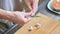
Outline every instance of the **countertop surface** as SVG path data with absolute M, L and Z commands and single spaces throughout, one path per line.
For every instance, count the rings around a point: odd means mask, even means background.
M 50 0 L 43 0 L 43 4 L 42 2 L 39 6 L 38 11 L 39 12 L 47 16 L 57 20 L 59 21 L 60 19 L 60 15 L 57 14 L 52 12 L 51 11 L 47 9 L 47 5 Z
M 60 15 L 57 14 L 49 10 L 48 11 L 47 5 L 50 0 L 44 0 L 43 3 L 40 4 L 38 10 L 39 12 L 50 17 L 59 21 L 60 21 Z
M 39 13 L 35 16 L 40 16 L 38 17 L 34 17 L 31 21 L 27 22 L 24 26 L 15 32 L 15 34 L 60 34 L 60 22 L 53 19 L 44 15 L 40 13 Z M 37 27 L 37 25 L 38 25 L 38 26 Z

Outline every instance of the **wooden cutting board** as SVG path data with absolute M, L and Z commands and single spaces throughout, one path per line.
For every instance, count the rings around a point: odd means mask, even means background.
M 60 22 L 57 21 L 53 19 L 42 14 L 38 13 L 39 14 L 35 15 L 40 17 L 35 17 L 29 22 L 22 27 L 17 31 L 16 30 L 15 34 L 60 34 Z M 39 26 L 37 28 L 37 22 Z

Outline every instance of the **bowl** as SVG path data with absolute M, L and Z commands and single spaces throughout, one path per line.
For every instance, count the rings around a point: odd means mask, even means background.
M 47 8 L 51 11 L 57 14 L 60 14 L 60 10 L 55 10 L 53 6 L 52 5 L 52 1 L 54 0 L 50 0 L 47 5 Z

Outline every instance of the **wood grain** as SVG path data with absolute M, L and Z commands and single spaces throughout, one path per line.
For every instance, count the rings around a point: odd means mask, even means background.
M 15 33 L 16 34 L 56 34 L 54 32 L 58 30 L 60 31 L 60 28 L 59 30 L 60 27 L 57 27 L 60 23 L 60 22 L 57 21 L 51 18 L 39 13 L 40 14 L 35 15 L 37 16 L 41 16 L 39 17 L 34 17 L 31 21 L 26 24 Z M 35 27 L 36 23 L 42 24 L 40 25 L 42 26 L 38 29 Z M 33 30 L 32 31 L 28 31 L 28 27 L 31 26 L 33 27 Z M 55 30 L 55 28 L 56 28 L 56 29 Z M 53 31 L 53 32 L 52 33 L 52 31 Z M 58 32 L 57 31 L 57 33 L 58 33 Z M 60 33 L 60 32 L 59 31 L 59 33 Z

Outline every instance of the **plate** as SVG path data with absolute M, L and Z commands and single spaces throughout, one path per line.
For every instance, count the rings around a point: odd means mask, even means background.
M 52 1 L 54 0 L 49 1 L 49 3 L 47 4 L 47 8 L 51 11 L 55 13 L 60 14 L 60 11 L 59 10 L 55 10 L 52 5 Z

